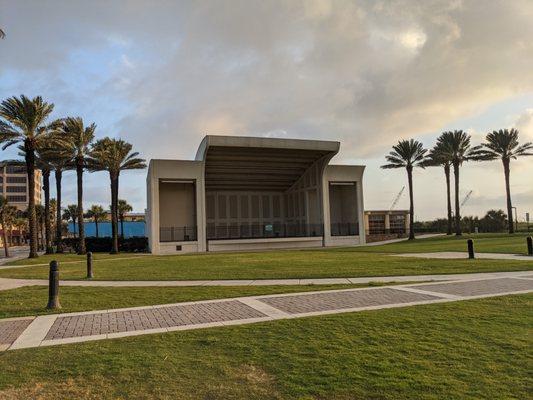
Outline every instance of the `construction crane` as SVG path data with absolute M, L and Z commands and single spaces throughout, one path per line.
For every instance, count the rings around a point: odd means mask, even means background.
M 394 199 L 394 200 L 389 210 L 390 211 L 392 211 L 395 207 L 400 199 L 405 189 L 405 186 L 403 186 L 399 192 Z
M 460 205 L 462 206 L 460 207 L 464 206 L 471 196 L 473 192 L 471 189 L 467 194 L 463 200 Z

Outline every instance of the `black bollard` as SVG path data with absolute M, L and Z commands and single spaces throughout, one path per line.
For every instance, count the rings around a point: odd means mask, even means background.
M 528 255 L 533 256 L 533 238 L 530 236 L 526 238 L 527 243 Z
M 469 259 L 474 259 L 475 257 L 473 241 L 472 239 L 468 239 L 467 241 L 468 251 L 468 255 Z
M 47 309 L 57 309 L 61 308 L 59 301 L 59 273 L 58 262 L 54 260 L 50 262 L 49 281 L 49 297 L 48 302 Z
M 93 271 L 92 267 L 93 261 L 92 256 L 92 252 L 88 252 L 87 255 L 87 277 L 88 279 L 92 279 L 93 277 Z

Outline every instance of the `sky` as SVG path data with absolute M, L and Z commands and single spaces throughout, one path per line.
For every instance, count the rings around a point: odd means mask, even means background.
M 365 209 L 388 209 L 406 181 L 405 170 L 381 170 L 385 155 L 399 139 L 416 138 L 430 149 L 441 132 L 460 128 L 470 133 L 474 144 L 481 143 L 490 130 L 517 127 L 522 143 L 533 139 L 533 0 L 369 1 L 320 0 L 122 1 L 0 0 L 0 26 L 7 35 L 0 43 L 0 100 L 14 95 L 41 96 L 55 105 L 53 117 L 80 116 L 87 123 L 97 123 L 97 137 L 119 137 L 132 143 L 144 158 L 193 159 L 203 135 L 213 134 L 332 140 L 341 141 L 341 150 L 332 163 L 366 165 L 364 189 Z M 465 164 L 461 170 L 461 200 L 472 190 L 462 215 L 483 215 L 488 209 L 505 209 L 503 169 L 499 161 Z M 445 181 L 441 167 L 415 171 L 414 182 L 416 220 L 427 220 L 445 215 Z M 533 156 L 512 161 L 511 189 L 520 220 L 528 210 L 533 215 Z M 121 177 L 120 197 L 128 200 L 138 212 L 146 207 L 145 171 L 126 171 Z M 85 176 L 85 204 L 110 204 L 108 177 L 102 171 Z M 64 177 L 64 204 L 75 203 L 76 186 L 73 171 Z M 396 208 L 409 208 L 405 190 Z M 16 151 L 7 149 L 0 158 L 13 158 Z

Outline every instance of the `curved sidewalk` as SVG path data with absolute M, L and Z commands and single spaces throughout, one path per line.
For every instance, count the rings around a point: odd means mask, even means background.
M 415 282 L 465 280 L 504 277 L 510 278 L 533 273 L 531 270 L 518 271 L 483 273 L 448 274 L 426 275 L 375 276 L 371 277 L 337 278 L 293 279 L 268 279 L 246 280 L 199 280 L 135 281 L 109 281 L 87 280 L 60 280 L 60 286 L 97 287 L 174 287 L 199 286 L 275 286 L 298 285 L 313 285 L 362 284 L 376 282 L 388 283 L 393 282 Z M 0 291 L 28 286 L 48 286 L 48 280 L 36 279 L 22 279 L 0 278 Z

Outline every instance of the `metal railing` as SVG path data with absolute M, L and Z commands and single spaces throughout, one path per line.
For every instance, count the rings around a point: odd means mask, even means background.
M 281 223 L 275 223 L 271 224 L 251 224 L 207 226 L 207 240 L 237 239 L 270 238 L 310 237 L 319 237 L 323 235 L 323 224 L 317 224 Z
M 160 242 L 174 242 L 189 241 L 193 241 L 197 240 L 197 227 L 195 226 L 192 227 L 185 226 L 181 227 L 160 227 Z
M 330 230 L 331 228 L 331 236 L 355 236 L 359 235 L 359 224 L 355 222 L 356 223 L 331 223 Z

